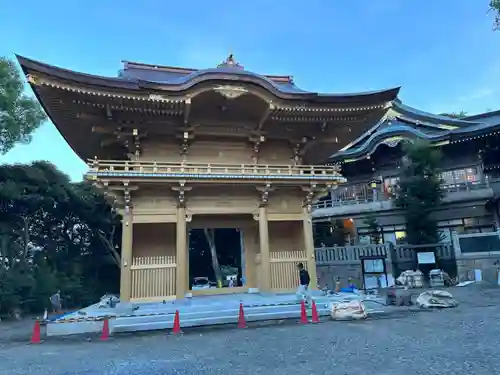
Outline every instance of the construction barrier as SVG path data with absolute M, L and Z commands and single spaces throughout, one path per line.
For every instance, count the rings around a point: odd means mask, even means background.
M 233 306 L 229 308 L 218 307 L 217 309 L 195 311 L 178 309 L 174 312 L 151 313 L 114 316 L 85 317 L 65 319 L 53 322 L 47 322 L 47 336 L 58 336 L 74 334 L 87 334 L 108 332 L 106 337 L 115 333 L 160 330 L 170 330 L 174 334 L 180 333 L 181 326 L 184 328 L 228 324 L 234 324 L 239 328 L 246 328 L 248 322 L 253 322 L 292 319 L 299 319 L 299 324 L 320 323 L 320 316 L 331 316 L 331 304 L 317 303 L 314 300 L 309 308 L 310 318 L 304 300 L 301 303 L 291 303 L 248 305 L 240 303 L 239 307 Z M 349 302 L 337 302 L 341 305 Z
M 113 318 L 141 317 L 150 316 L 175 316 L 175 311 L 170 312 L 146 313 L 133 314 L 115 315 L 111 315 L 92 317 L 84 317 L 84 316 L 76 318 L 63 318 L 55 320 L 45 319 L 39 320 L 44 323 L 70 323 L 74 322 L 95 321 L 103 321 L 106 317 Z M 258 304 L 242 304 L 246 308 L 265 307 L 288 306 L 294 306 L 298 305 L 298 302 L 284 302 L 282 303 Z

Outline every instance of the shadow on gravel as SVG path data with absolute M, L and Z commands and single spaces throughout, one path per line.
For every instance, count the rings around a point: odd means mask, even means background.
M 500 306 L 500 286 L 495 285 L 484 282 L 480 282 L 461 287 L 454 287 L 449 289 L 449 290 L 461 305 L 469 307 L 485 307 Z

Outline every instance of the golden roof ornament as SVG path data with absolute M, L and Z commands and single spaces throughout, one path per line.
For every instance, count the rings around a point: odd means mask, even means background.
M 229 67 L 232 68 L 238 68 L 243 69 L 243 66 L 242 66 L 238 63 L 234 57 L 233 53 L 229 53 L 228 57 L 220 64 L 216 67 L 221 68 Z

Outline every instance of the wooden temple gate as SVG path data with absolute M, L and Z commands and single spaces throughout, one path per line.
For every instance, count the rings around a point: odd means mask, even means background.
M 120 296 L 121 301 L 159 301 L 184 297 L 189 291 L 188 272 L 189 254 L 184 237 L 193 212 L 202 215 L 251 214 L 257 223 L 250 224 L 255 231 L 254 252 L 249 259 L 256 259 L 260 247 L 261 262 L 246 262 L 247 287 L 264 291 L 293 291 L 298 285 L 297 263 L 308 265 L 312 288 L 317 284 L 311 215 L 312 203 L 335 186 L 346 182 L 338 165 L 323 165 L 324 161 L 343 145 L 347 145 L 373 126 L 387 113 L 400 88 L 385 90 L 367 95 L 318 95 L 300 90 L 283 90 L 284 85 L 295 87 L 290 76 L 262 76 L 246 71 L 231 55 L 215 67 L 201 70 L 125 62 L 119 77 L 99 77 L 55 67 L 18 56 L 21 66 L 33 90 L 73 149 L 90 167 L 85 178 L 105 191 L 113 206 L 123 216 L 122 233 Z M 296 228 L 288 233 L 272 224 L 283 221 L 297 222 Z M 156 232 L 155 225 L 176 223 L 171 234 Z M 148 81 L 147 75 L 152 71 L 163 78 L 159 81 Z M 279 237 L 283 234 L 297 233 L 297 237 L 284 242 Z M 287 249 L 296 246 L 304 250 L 273 252 L 269 249 Z M 134 232 L 135 223 L 151 229 Z M 184 86 L 172 83 L 181 78 L 185 80 Z M 350 132 L 353 121 L 357 123 L 355 131 Z M 59 104 L 74 103 L 68 107 Z M 224 294 L 231 291 L 217 290 Z

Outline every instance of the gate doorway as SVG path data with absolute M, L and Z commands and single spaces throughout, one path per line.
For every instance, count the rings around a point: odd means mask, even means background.
M 244 282 L 244 248 L 242 239 L 243 231 L 238 228 L 206 228 L 202 229 L 191 229 L 189 232 L 189 290 L 201 290 L 217 288 L 230 288 L 243 286 Z

